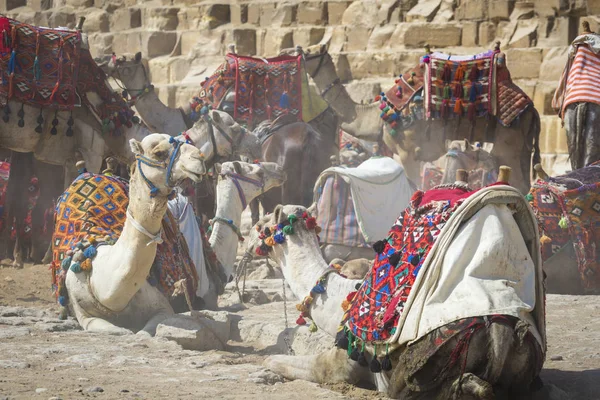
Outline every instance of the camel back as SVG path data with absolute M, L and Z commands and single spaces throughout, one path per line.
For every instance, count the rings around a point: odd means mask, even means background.
M 102 245 L 112 245 L 119 238 L 124 226 L 128 204 L 128 183 L 117 177 L 86 173 L 79 176 L 61 196 L 56 206 L 55 225 L 52 241 L 53 260 L 51 265 L 53 290 L 63 306 L 67 295 L 64 282 L 67 271 L 88 273 L 91 268 L 91 261 L 96 254 L 97 248 Z M 181 243 L 178 225 L 171 214 L 168 212 L 163 220 L 162 243 L 158 245 L 157 252 L 148 280 L 153 286 L 157 286 L 162 293 L 169 297 L 173 294 L 175 282 L 186 278 L 189 293 L 195 293 L 198 283 L 198 276 L 186 247 Z M 78 251 L 83 252 L 82 256 L 77 256 Z
M 496 116 L 502 125 L 509 126 L 532 104 L 531 99 L 518 87 L 512 81 L 508 69 L 504 64 L 504 55 L 497 50 L 470 56 L 451 56 L 440 53 L 430 53 L 421 58 L 420 65 L 414 68 L 406 74 L 400 75 L 394 86 L 377 98 L 380 103 L 381 117 L 394 131 L 405 128 L 416 120 L 429 119 L 443 119 L 466 118 L 472 121 L 476 118 L 491 115 Z
M 563 247 L 572 243 L 576 254 L 579 271 L 584 289 L 594 291 L 600 288 L 600 264 L 597 253 L 600 246 L 600 163 L 596 163 L 589 166 L 561 176 L 549 178 L 548 182 L 538 180 L 531 189 L 527 197 L 537 216 L 540 231 L 542 256 L 544 261 L 550 258 Z
M 280 56 L 275 58 L 263 59 L 241 56 L 231 53 L 226 55 L 224 63 L 209 77 L 202 84 L 202 88 L 198 97 L 192 100 L 192 120 L 197 119 L 202 106 L 207 104 L 216 109 L 220 108 L 226 96 L 231 90 L 235 90 L 234 119 L 252 129 L 265 120 L 272 120 L 283 114 L 289 114 L 295 117 L 297 121 L 310 121 L 323 112 L 328 106 L 326 102 L 316 95 L 311 96 L 306 75 L 302 66 L 301 56 Z
M 7 105 L 8 99 L 35 107 L 60 111 L 72 111 L 74 107 L 84 105 L 91 109 L 102 122 L 104 132 L 118 133 L 121 125 L 131 126 L 134 113 L 127 103 L 106 84 L 106 76 L 94 61 L 81 32 L 62 29 L 52 29 L 38 27 L 0 16 L 0 103 L 5 107 L 3 113 L 6 118 L 10 112 Z M 96 93 L 101 100 L 101 104 L 93 104 L 87 96 L 89 92 Z

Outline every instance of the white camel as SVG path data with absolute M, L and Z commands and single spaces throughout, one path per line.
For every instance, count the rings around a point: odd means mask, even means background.
M 131 149 L 137 159 L 143 160 L 132 174 L 130 182 L 128 214 L 121 235 L 113 245 L 99 246 L 90 272 L 79 272 L 67 271 L 65 283 L 74 312 L 80 325 L 86 330 L 121 334 L 139 331 L 153 335 L 159 323 L 174 313 L 167 299 L 157 288 L 150 285 L 146 280 L 156 254 L 157 242 L 160 238 L 162 220 L 167 210 L 167 199 L 175 184 L 188 178 L 197 182 L 205 172 L 204 162 L 198 150 L 187 143 L 176 147 L 170 143 L 171 136 L 164 134 L 150 134 L 140 142 L 130 140 Z M 172 160 L 170 169 L 165 165 Z

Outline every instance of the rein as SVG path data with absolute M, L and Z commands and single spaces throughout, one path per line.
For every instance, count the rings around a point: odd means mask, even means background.
M 162 169 L 166 169 L 167 171 L 165 182 L 167 187 L 172 188 L 175 186 L 171 181 L 172 171 L 173 166 L 179 154 L 181 146 L 186 143 L 172 137 L 170 137 L 170 143 L 174 145 L 174 150 L 171 154 L 168 163 L 153 160 L 140 154 L 136 154 L 135 156 L 140 175 L 146 184 L 150 189 L 150 197 L 153 198 L 157 196 L 161 191 L 147 178 L 142 169 L 142 165 L 146 165 L 155 168 Z M 174 189 L 169 195 L 170 198 L 174 193 Z
M 202 119 L 207 123 L 208 131 L 213 148 L 214 156 L 214 162 L 218 162 L 220 156 L 217 150 L 218 149 L 214 132 L 215 128 L 227 141 L 231 147 L 231 154 L 228 156 L 233 156 L 235 152 L 241 141 L 247 132 L 245 128 L 241 127 L 242 131 L 236 141 L 217 125 L 213 121 L 208 114 L 203 114 Z
M 230 172 L 226 172 L 220 175 L 223 177 L 229 177 L 232 181 L 236 187 L 240 199 L 242 203 L 242 208 L 245 209 L 247 205 L 246 197 L 240 185 L 239 181 L 243 181 L 254 185 L 261 188 L 264 188 L 264 183 L 261 181 L 246 177 L 242 175 L 235 173 Z

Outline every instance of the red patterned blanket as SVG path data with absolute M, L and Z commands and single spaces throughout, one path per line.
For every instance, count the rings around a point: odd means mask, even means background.
M 598 249 L 600 245 L 600 162 L 592 165 L 555 178 L 550 178 L 550 182 L 538 181 L 534 184 L 527 197 L 536 214 L 540 229 L 542 258 L 545 261 L 570 242 L 573 244 L 584 289 L 595 290 L 600 289 L 600 263 L 598 259 Z
M 286 113 L 295 116 L 298 121 L 302 121 L 302 97 L 301 56 L 284 56 L 268 59 L 261 59 L 231 54 L 227 54 L 225 63 L 219 67 L 215 73 L 202 83 L 202 88 L 199 98 L 192 106 L 198 109 L 207 103 L 214 108 L 218 108 L 229 90 L 235 85 L 235 101 L 234 118 L 252 129 L 264 120 L 272 120 Z
M 122 97 L 113 91 L 106 82 L 106 76 L 94 61 L 88 49 L 82 47 L 81 32 L 77 31 L 43 28 L 38 27 L 0 16 L 0 103 L 6 107 L 8 100 L 14 100 L 34 107 L 51 109 L 59 111 L 70 111 L 77 105 L 84 104 L 93 110 L 102 121 L 103 131 L 118 133 L 121 125 L 131 126 L 134 113 Z M 102 101 L 101 105 L 93 104 L 86 96 L 87 92 L 96 92 Z M 67 134 L 71 135 L 72 131 L 69 126 Z M 5 109 L 5 119 L 9 115 Z

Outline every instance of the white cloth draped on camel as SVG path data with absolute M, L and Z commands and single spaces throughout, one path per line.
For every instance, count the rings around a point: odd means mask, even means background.
M 209 280 L 206 269 L 204 257 L 203 246 L 200 229 L 197 222 L 195 214 L 192 207 L 187 198 L 180 193 L 177 193 L 176 197 L 168 202 L 168 206 L 169 210 L 177 220 L 179 228 L 185 239 L 188 247 L 189 254 L 193 262 L 197 272 L 199 281 L 196 293 L 200 298 L 208 293 L 209 287 Z
M 325 231 L 332 224 L 336 223 L 339 216 L 336 208 L 337 204 L 329 204 L 329 199 L 322 195 L 322 189 L 328 178 L 335 176 L 340 177 L 350 186 L 353 206 L 359 228 L 366 242 L 370 243 L 385 237 L 389 228 L 389 224 L 408 206 L 412 193 L 412 189 L 402 166 L 389 157 L 374 157 L 367 160 L 355 168 L 331 167 L 322 172 L 316 182 L 314 191 L 315 195 L 314 200 L 317 204 L 316 218 Z
M 470 317 L 499 314 L 515 316 L 531 324 L 531 332 L 544 349 L 546 340 L 545 336 L 543 278 L 538 233 L 534 215 L 520 192 L 510 186 L 492 186 L 481 190 L 472 195 L 457 209 L 444 227 L 422 266 L 405 306 L 396 332 L 389 342 L 401 345 L 417 340 L 433 330 L 456 320 Z

